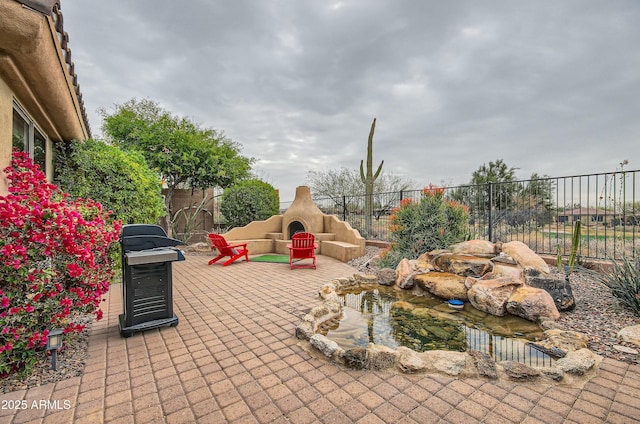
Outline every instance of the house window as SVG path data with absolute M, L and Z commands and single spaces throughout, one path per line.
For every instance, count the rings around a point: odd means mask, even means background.
M 13 147 L 28 153 L 35 163 L 39 165 L 42 171 L 45 172 L 46 168 L 47 137 L 36 127 L 34 123 L 22 109 L 18 105 L 14 103 L 13 116 L 13 128 L 12 141 Z

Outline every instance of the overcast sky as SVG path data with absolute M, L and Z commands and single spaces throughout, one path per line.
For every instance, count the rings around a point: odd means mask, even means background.
M 373 117 L 378 118 L 374 140 L 374 166 L 384 159 L 384 171 L 413 180 L 418 189 L 430 183 L 451 185 L 468 182 L 479 165 L 500 159 L 518 169 L 516 176 L 524 180 L 534 173 L 556 176 L 615 171 L 623 160 L 629 160 L 626 170 L 640 169 L 640 0 L 462 1 L 368 0 L 321 1 L 301 0 L 192 0 L 179 2 L 164 0 L 109 1 L 61 0 L 61 8 L 78 79 L 94 136 L 100 138 L 102 122 L 98 108 L 110 110 L 132 98 L 149 98 L 173 114 L 220 131 L 242 145 L 242 154 L 256 158 L 255 170 L 259 177 L 280 190 L 281 201 L 292 200 L 296 186 L 306 184 L 308 171 L 358 167 L 366 157 L 367 137 Z

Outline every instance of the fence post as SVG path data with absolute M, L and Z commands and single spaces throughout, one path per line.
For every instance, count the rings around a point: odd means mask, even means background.
M 399 195 L 399 200 L 402 201 L 403 199 L 403 190 L 400 190 Z
M 346 197 L 347 196 L 343 195 L 343 221 L 347 221 L 346 215 L 347 215 Z
M 494 242 L 493 231 L 493 217 L 492 213 L 493 199 L 493 185 L 490 181 L 488 184 L 488 188 L 489 192 L 488 199 L 489 204 L 488 205 L 488 234 L 489 240 L 490 242 Z

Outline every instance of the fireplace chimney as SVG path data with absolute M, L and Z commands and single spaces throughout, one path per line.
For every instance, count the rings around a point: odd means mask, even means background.
M 306 186 L 300 186 L 296 188 L 296 194 L 293 202 L 283 215 L 282 228 L 283 235 L 289 239 L 297 232 L 307 232 L 315 234 L 323 232 L 324 226 L 323 213 L 312 200 L 311 195 L 310 188 Z

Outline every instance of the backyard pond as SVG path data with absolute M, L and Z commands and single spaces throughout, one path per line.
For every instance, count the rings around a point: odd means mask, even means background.
M 333 340 L 345 350 L 357 347 L 367 347 L 370 342 L 392 348 L 404 346 L 419 352 L 431 350 L 443 350 L 458 351 L 477 350 L 488 354 L 496 361 L 516 361 L 532 366 L 550 366 L 554 359 L 536 348 L 534 343 L 543 338 L 543 331 L 537 324 L 516 316 L 509 315 L 501 317 L 490 315 L 476 309 L 466 301 L 462 310 L 454 310 L 443 300 L 435 297 L 416 295 L 406 291 L 383 286 L 377 288 L 359 289 L 342 292 L 339 296 L 344 307 L 342 317 L 322 323 L 318 332 Z

